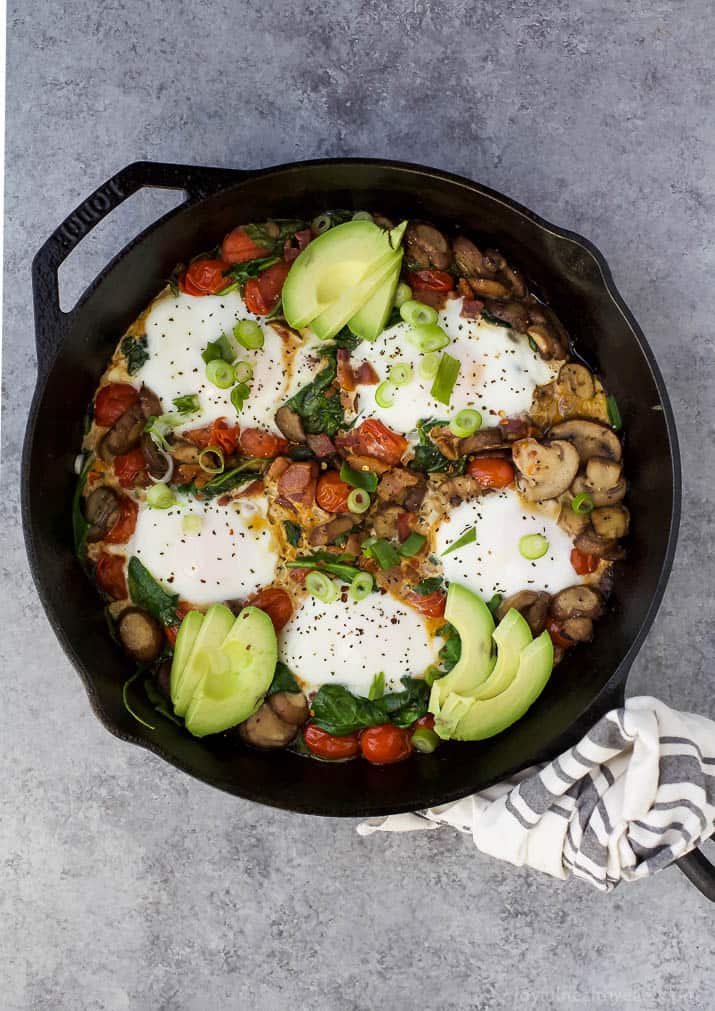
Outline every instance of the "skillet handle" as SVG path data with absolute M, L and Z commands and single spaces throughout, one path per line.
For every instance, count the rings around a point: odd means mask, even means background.
M 142 188 L 149 187 L 184 190 L 189 196 L 183 207 L 246 177 L 251 173 L 240 170 L 138 161 L 127 166 L 99 187 L 86 199 L 59 225 L 37 253 L 32 264 L 33 295 L 36 330 L 38 373 L 47 373 L 72 322 L 73 313 L 61 311 L 59 299 L 58 269 L 70 253 L 94 227 L 129 197 Z
M 680 869 L 703 895 L 711 901 L 715 903 L 715 866 L 704 854 L 700 849 L 696 849 L 677 860 L 676 864 Z

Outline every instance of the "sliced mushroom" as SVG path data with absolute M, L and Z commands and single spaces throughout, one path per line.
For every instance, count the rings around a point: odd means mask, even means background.
M 239 736 L 247 743 L 262 749 L 281 748 L 291 743 L 297 734 L 298 726 L 282 719 L 274 710 L 268 702 L 264 702 L 257 712 L 239 726 Z
M 522 494 L 530 501 L 538 501 L 554 498 L 563 493 L 572 483 L 579 467 L 578 453 L 570 442 L 558 440 L 543 445 L 533 438 L 518 440 L 513 446 L 513 460 L 519 472 L 517 476 L 517 485 Z
M 527 286 L 520 271 L 513 267 L 508 262 L 504 261 L 501 271 L 502 277 L 508 284 L 513 296 L 517 298 L 524 298 L 527 294 Z
M 562 504 L 558 519 L 558 525 L 572 537 L 575 537 L 582 533 L 589 525 L 590 521 L 588 515 L 575 513 L 571 506 L 570 501 Z
M 323 546 L 329 544 L 343 534 L 347 533 L 353 529 L 354 523 L 353 517 L 349 515 L 338 515 L 327 523 L 319 525 L 311 530 L 309 537 L 309 543 L 313 546 Z
M 558 376 L 558 383 L 568 388 L 571 394 L 579 399 L 587 400 L 594 396 L 595 390 L 593 377 L 591 373 L 585 366 L 575 363 L 569 363 L 562 366 Z
M 622 471 L 621 464 L 615 461 L 598 457 L 592 457 L 587 462 L 585 470 L 585 477 L 591 487 L 598 490 L 607 490 L 615 487 L 620 482 Z
M 581 493 L 586 492 L 590 495 L 596 507 L 614 505 L 621 501 L 625 496 L 627 489 L 627 482 L 622 478 L 613 488 L 605 489 L 601 489 L 594 487 L 586 477 L 579 475 L 573 483 L 571 490 L 574 496 Z
M 541 633 L 544 628 L 551 600 L 550 593 L 524 590 L 504 599 L 497 610 L 497 615 L 500 620 L 504 618 L 508 611 L 513 608 L 520 612 L 527 622 L 534 636 Z
M 481 296 L 491 299 L 506 299 L 511 295 L 511 291 L 506 285 L 499 281 L 492 278 L 474 277 L 470 277 L 469 282 L 475 294 Z
M 561 635 L 576 642 L 583 642 L 590 641 L 593 636 L 593 622 L 591 618 L 587 617 L 573 617 L 565 620 L 559 630 Z
M 622 448 L 619 438 L 613 430 L 598 422 L 579 419 L 574 419 L 559 423 L 551 428 L 549 434 L 550 438 L 569 441 L 576 447 L 581 461 L 585 462 L 593 457 L 599 457 L 616 462 L 620 462 L 622 455 Z
M 590 554 L 608 561 L 617 561 L 625 557 L 625 549 L 614 539 L 605 539 L 597 535 L 590 526 L 574 540 L 574 545 L 577 549 L 585 554 Z
M 197 464 L 200 452 L 199 448 L 195 445 L 187 440 L 176 440 L 171 447 L 171 454 L 176 462 L 182 464 Z
M 383 475 L 379 482 L 377 489 L 377 497 L 381 502 L 402 505 L 406 505 L 407 497 L 410 491 L 419 487 L 421 488 L 421 496 L 416 508 L 406 507 L 415 512 L 424 497 L 426 482 L 422 475 L 397 466 Z
M 458 439 L 451 431 L 448 426 L 436 426 L 428 432 L 428 437 L 433 443 L 444 457 L 451 461 L 455 461 L 459 458 Z
M 578 585 L 562 590 L 552 598 L 551 612 L 556 621 L 564 621 L 571 618 L 584 617 L 594 619 L 600 616 L 603 610 L 603 602 L 598 592 L 587 585 Z
M 147 612 L 137 607 L 129 607 L 122 612 L 117 621 L 117 633 L 124 649 L 136 661 L 144 663 L 153 661 L 160 653 L 164 644 L 164 633 L 162 627 L 156 619 Z
M 95 542 L 103 539 L 106 534 L 120 517 L 121 511 L 120 501 L 116 493 L 111 489 L 105 486 L 99 486 L 91 492 L 84 503 L 84 514 L 87 521 L 90 525 L 87 535 L 88 542 Z
M 459 235 L 452 241 L 452 248 L 455 264 L 460 273 L 470 278 L 480 276 L 491 272 L 486 265 L 482 253 L 474 243 L 463 235 Z
M 482 493 L 483 489 L 479 482 L 473 476 L 466 475 L 458 475 L 447 479 L 440 485 L 440 489 L 447 498 L 451 505 L 455 506 L 461 502 L 478 496 Z
M 158 480 L 166 477 L 169 464 L 163 454 L 159 450 L 150 435 L 146 432 L 141 435 L 140 444 L 150 475 Z
M 298 413 L 288 406 L 284 405 L 276 411 L 275 419 L 275 423 L 285 438 L 292 442 L 299 443 L 305 443 L 306 437 L 301 417 Z
M 140 402 L 136 402 L 127 409 L 109 430 L 102 440 L 99 452 L 101 456 L 106 462 L 115 456 L 123 454 L 134 448 L 139 443 L 146 421 Z
M 309 707 L 305 695 L 301 692 L 290 692 L 284 691 L 275 693 L 268 699 L 268 703 L 279 718 L 291 726 L 302 726 L 309 717 Z
M 525 334 L 529 325 L 529 310 L 525 303 L 517 301 L 487 301 L 486 307 L 490 314 L 496 318 L 510 325 L 516 332 Z
M 418 482 L 408 490 L 403 503 L 406 510 L 410 512 L 418 512 L 424 499 L 427 489 L 427 482 L 424 475 L 417 475 L 419 478 Z
M 405 235 L 405 244 L 409 266 L 414 269 L 422 269 L 433 268 L 445 271 L 451 264 L 452 258 L 449 245 L 445 237 L 438 229 L 426 223 L 417 222 L 408 224 Z
M 460 456 L 481 452 L 501 447 L 504 443 L 502 429 L 494 427 L 495 428 L 486 428 L 479 431 L 470 436 L 464 437 L 459 440 L 458 448 Z
M 593 510 L 590 516 L 593 527 L 597 535 L 603 538 L 616 540 L 627 535 L 629 524 L 629 512 L 623 505 L 615 505 L 598 508 Z
M 139 403 L 145 418 L 160 416 L 163 412 L 161 401 L 151 389 L 143 385 L 139 392 Z
M 375 513 L 373 521 L 375 536 L 389 540 L 397 536 L 397 524 L 398 518 L 404 510 L 396 505 L 381 509 Z

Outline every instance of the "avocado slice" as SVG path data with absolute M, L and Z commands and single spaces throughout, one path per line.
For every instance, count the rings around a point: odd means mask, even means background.
M 206 673 L 210 670 L 212 653 L 221 645 L 234 624 L 234 615 L 226 605 L 218 604 L 210 607 L 207 611 L 183 670 L 174 679 L 172 670 L 171 686 L 172 700 L 176 714 L 183 717 L 186 713 L 196 687 Z
M 492 636 L 497 645 L 497 661 L 492 672 L 484 683 L 472 697 L 477 700 L 490 699 L 503 691 L 511 684 L 518 670 L 521 652 L 532 640 L 532 634 L 529 625 L 519 611 L 512 608 L 498 625 Z
M 439 736 L 448 736 L 456 740 L 471 741 L 483 740 L 501 732 L 521 718 L 542 692 L 550 676 L 553 666 L 553 644 L 548 632 L 544 631 L 521 651 L 517 673 L 509 687 L 494 697 L 482 700 L 474 700 L 468 710 L 459 720 L 453 733 L 444 734 L 439 717 L 435 721 L 435 730 Z
M 357 220 L 336 226 L 315 239 L 301 252 L 292 265 L 282 290 L 283 312 L 288 323 L 298 329 L 306 327 L 346 291 L 358 285 L 381 258 L 397 250 L 406 226 L 406 221 L 388 233 L 370 221 Z M 358 303 L 347 318 L 351 318 L 360 308 Z
M 335 336 L 362 307 L 379 291 L 387 284 L 395 269 L 399 270 L 403 252 L 388 252 L 371 266 L 361 281 L 357 284 L 344 290 L 338 299 L 331 304 L 316 318 L 311 322 L 310 326 L 314 334 L 321 339 L 328 340 Z
M 246 607 L 239 614 L 219 648 L 211 654 L 209 671 L 205 673 L 194 691 L 185 718 L 186 728 L 195 736 L 200 737 L 224 731 L 242 722 L 253 714 L 260 706 L 273 678 L 277 660 L 277 640 L 273 624 L 266 613 L 254 607 Z
M 454 626 L 461 639 L 461 655 L 459 661 L 447 675 L 434 682 L 431 692 L 429 709 L 436 717 L 447 696 L 452 693 L 473 697 L 477 690 L 488 677 L 494 666 L 492 655 L 492 635 L 495 626 L 493 617 L 488 607 L 480 597 L 460 584 L 451 583 L 448 590 L 445 611 L 445 620 Z
M 181 623 L 176 639 L 172 661 L 170 679 L 171 696 L 173 700 L 178 693 L 178 686 L 190 655 L 204 620 L 204 613 L 192 610 L 187 613 Z
M 385 328 L 393 307 L 394 299 L 400 275 L 400 263 L 395 268 L 393 273 L 347 324 L 351 332 L 356 336 L 364 340 L 374 341 Z

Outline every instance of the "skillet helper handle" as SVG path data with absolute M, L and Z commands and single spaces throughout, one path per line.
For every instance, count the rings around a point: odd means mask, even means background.
M 73 250 L 95 226 L 138 190 L 147 187 L 184 190 L 189 198 L 181 207 L 199 200 L 224 187 L 245 178 L 251 173 L 239 170 L 139 161 L 127 166 L 100 186 L 59 225 L 37 253 L 32 264 L 33 293 L 36 333 L 38 373 L 46 374 L 71 325 L 73 312 L 65 312 L 60 308 L 58 273 L 59 267 Z
M 715 903 L 715 866 L 704 854 L 701 849 L 695 849 L 675 862 L 678 867 L 703 895 L 711 901 Z

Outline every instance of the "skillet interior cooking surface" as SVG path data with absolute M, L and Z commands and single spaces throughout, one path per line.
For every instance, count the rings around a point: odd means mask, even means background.
M 282 808 L 316 814 L 358 816 L 389 813 L 431 806 L 464 796 L 569 745 L 607 709 L 621 701 L 628 669 L 655 615 L 671 565 L 679 517 L 680 475 L 675 427 L 662 379 L 642 333 L 618 295 L 603 257 L 584 239 L 554 227 L 495 192 L 445 173 L 397 163 L 349 160 L 302 163 L 252 173 L 139 163 L 130 166 L 100 188 L 65 221 L 36 256 L 33 271 L 40 376 L 27 428 L 23 467 L 23 516 L 29 557 L 39 594 L 58 637 L 81 675 L 96 714 L 113 734 L 148 748 L 195 777 L 240 796 Z M 276 216 L 311 216 L 333 206 L 378 209 L 392 217 L 421 217 L 451 228 L 458 226 L 502 250 L 557 312 L 576 341 L 576 351 L 601 374 L 620 405 L 626 434 L 625 467 L 632 481 L 628 501 L 634 520 L 626 561 L 618 564 L 611 610 L 599 624 L 594 642 L 568 655 L 529 714 L 505 733 L 479 744 L 447 744 L 434 753 L 396 766 L 376 767 L 360 761 L 339 765 L 322 764 L 284 751 L 261 753 L 194 739 L 139 701 L 136 708 L 156 730 L 143 729 L 124 709 L 120 693 L 131 671 L 129 662 L 109 638 L 98 596 L 73 555 L 70 506 L 76 482 L 72 464 L 80 442 L 84 412 L 117 338 L 160 289 L 176 263 L 216 244 L 234 224 Z M 70 314 L 60 313 L 57 296 L 57 267 L 93 225 L 136 190 L 149 185 L 187 190 L 189 199 L 142 234 L 111 262 Z

